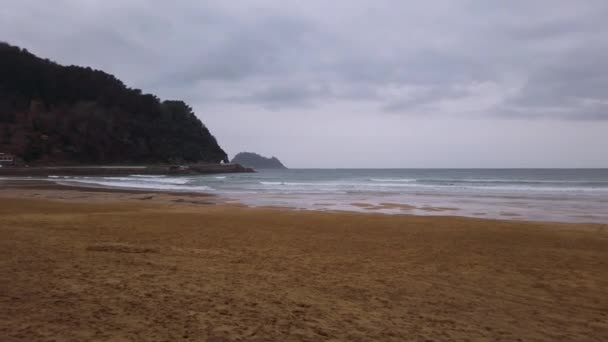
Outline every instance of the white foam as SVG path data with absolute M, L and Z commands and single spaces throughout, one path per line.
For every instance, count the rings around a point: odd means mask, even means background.
M 142 182 L 152 184 L 171 184 L 184 185 L 189 183 L 191 179 L 183 178 L 156 177 L 103 177 L 104 180 L 116 181 L 135 182 Z
M 290 188 L 299 187 L 309 188 L 320 187 L 330 187 L 331 189 L 344 188 L 359 188 L 361 189 L 379 187 L 415 187 L 420 185 L 408 183 L 381 183 L 359 182 L 273 182 L 263 181 L 258 184 L 274 187 L 286 187 Z
M 263 181 L 259 182 L 260 184 L 265 185 L 284 185 L 287 183 L 281 182 L 266 182 Z
M 502 192 L 533 193 L 604 193 L 608 192 L 608 187 L 591 187 L 577 186 L 575 183 L 570 186 L 552 186 L 546 183 L 539 185 L 531 185 L 527 183 L 517 184 L 518 183 L 508 184 L 501 183 L 491 184 L 490 182 L 477 184 L 473 182 L 456 182 L 452 184 L 437 184 L 419 183 L 414 180 L 410 181 L 395 181 L 393 182 L 382 179 L 386 183 L 380 182 L 378 177 L 377 181 L 365 182 L 295 182 L 273 181 L 259 181 L 260 187 L 253 187 L 261 190 L 265 189 L 270 191 L 274 190 L 285 191 L 329 191 L 352 190 L 364 192 L 369 191 L 380 191 L 384 192 L 393 190 L 398 192 L 407 190 L 408 192 L 417 190 L 424 191 L 442 191 L 455 192 L 462 191 L 485 192 L 493 192 L 497 191 Z
M 418 179 L 402 178 L 371 178 L 370 181 L 375 182 L 416 182 L 417 180 Z
M 185 191 L 199 192 L 208 191 L 213 191 L 214 189 L 210 187 L 206 186 L 191 186 L 170 184 L 154 183 L 144 183 L 134 182 L 120 181 L 92 180 L 72 179 L 69 183 L 99 185 L 99 186 L 115 188 L 138 189 L 164 190 Z
M 163 175 L 146 175 L 134 174 L 129 176 L 132 176 L 130 177 L 147 178 L 164 178 L 167 176 Z
M 608 181 L 604 181 L 584 180 L 562 180 L 540 179 L 502 179 L 480 178 L 430 178 L 426 179 L 418 179 L 417 182 L 427 182 L 450 183 L 501 183 L 524 184 L 543 184 L 547 183 L 564 184 L 584 185 L 589 184 L 608 184 Z

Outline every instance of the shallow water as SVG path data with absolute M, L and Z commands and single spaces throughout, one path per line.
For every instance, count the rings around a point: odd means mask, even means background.
M 126 177 L 51 177 L 60 182 L 65 182 L 127 188 L 209 192 L 252 206 L 279 206 L 315 210 L 349 210 L 392 214 L 451 215 L 493 218 L 573 222 L 593 222 L 608 223 L 608 169 L 291 169 L 287 170 L 265 170 L 252 174 L 232 174 L 178 177 L 133 175 Z

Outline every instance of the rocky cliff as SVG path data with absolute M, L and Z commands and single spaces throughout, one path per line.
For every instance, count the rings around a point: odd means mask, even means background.
M 240 164 L 246 167 L 250 167 L 256 169 L 287 169 L 276 157 L 267 158 L 255 153 L 247 152 L 241 152 L 234 157 L 231 162 Z

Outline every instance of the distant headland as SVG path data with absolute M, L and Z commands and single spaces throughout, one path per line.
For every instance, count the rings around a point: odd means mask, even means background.
M 257 169 L 287 169 L 287 167 L 282 164 L 276 157 L 267 158 L 256 153 L 248 152 L 241 152 L 234 157 L 231 162 L 236 164 L 240 164 L 246 167 Z
M 86 67 L 60 65 L 47 59 L 42 59 L 23 49 L 0 42 L 0 146 L 0 152 L 3 156 L 1 164 L 39 166 L 122 165 L 162 165 L 217 164 L 228 161 L 227 155 L 207 128 L 195 115 L 191 107 L 181 101 L 162 101 L 157 97 L 129 87 L 112 75 Z

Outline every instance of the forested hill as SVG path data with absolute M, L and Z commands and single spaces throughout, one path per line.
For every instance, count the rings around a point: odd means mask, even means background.
M 157 97 L 126 86 L 112 75 L 86 67 L 60 65 L 47 59 L 41 59 L 26 50 L 0 42 L 0 152 L 12 153 L 29 163 L 50 164 L 68 164 L 89 163 L 93 164 L 211 162 L 225 161 L 228 157 L 206 127 L 194 114 L 191 107 L 181 101 L 160 101 Z

